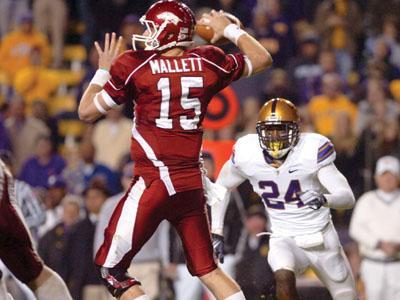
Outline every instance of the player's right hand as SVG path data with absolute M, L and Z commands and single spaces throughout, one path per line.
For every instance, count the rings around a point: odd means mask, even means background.
M 297 195 L 303 203 L 309 207 L 314 210 L 318 210 L 319 209 L 324 205 L 325 205 L 327 201 L 324 195 L 312 190 L 308 190 L 303 192 L 298 192 Z
M 101 49 L 100 45 L 96 40 L 95 45 L 95 46 L 99 56 L 99 69 L 101 69 L 109 71 L 114 60 L 119 54 L 122 43 L 123 40 L 121 36 L 117 40 L 115 32 L 110 35 L 111 34 L 107 33 L 105 35 L 104 49 L 105 50 Z
M 211 43 L 215 43 L 216 42 L 223 37 L 225 28 L 229 25 L 231 24 L 231 22 L 222 10 L 218 11 L 212 10 L 209 14 L 207 13 L 203 14 L 201 18 L 198 23 L 201 25 L 206 25 L 210 26 L 213 30 L 214 31 L 214 35 L 212 39 L 211 38 Z
M 223 236 L 216 234 L 212 233 L 212 240 L 214 251 L 215 254 L 217 259 L 222 263 L 224 263 L 224 240 Z

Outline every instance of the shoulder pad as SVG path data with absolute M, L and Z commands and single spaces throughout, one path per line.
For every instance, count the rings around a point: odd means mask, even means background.
M 315 133 L 302 133 L 300 142 L 301 152 L 301 157 L 305 160 L 309 162 L 314 166 L 320 168 L 329 164 L 333 162 L 336 157 L 336 153 L 333 145 L 331 141 L 326 137 L 322 135 Z
M 334 162 L 335 158 L 336 158 L 336 154 L 333 143 L 327 138 L 321 135 L 320 136 L 319 146 L 318 150 L 317 159 L 317 164 L 321 166 L 321 167 L 329 164 L 333 162 Z
M 218 64 L 219 63 L 224 61 L 225 59 L 225 55 L 226 55 L 224 51 L 218 47 L 210 45 L 203 45 L 205 46 L 200 46 L 195 48 L 190 51 L 191 53 L 196 54 L 206 59 Z
M 110 72 L 114 85 L 118 86 L 125 85 L 130 75 L 136 70 L 148 59 L 152 57 L 156 53 L 153 51 L 146 51 L 142 50 L 138 51 L 127 50 L 118 56 L 113 63 L 111 67 Z
M 116 67 L 122 67 L 126 68 L 131 71 L 142 64 L 143 63 L 148 59 L 156 54 L 154 51 L 137 51 L 127 50 L 119 55 L 115 60 L 113 63 L 111 68 Z
M 259 142 L 257 134 L 248 134 L 238 139 L 235 144 L 233 150 L 232 159 L 232 163 L 235 165 L 239 165 L 248 161 L 252 158 L 253 154 L 251 153 L 257 150 L 258 150 L 262 151 L 259 148 Z

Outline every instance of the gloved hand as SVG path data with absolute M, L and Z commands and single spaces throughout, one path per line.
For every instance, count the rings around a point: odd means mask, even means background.
M 311 209 L 316 210 L 320 209 L 327 201 L 324 195 L 312 190 L 308 190 L 303 192 L 297 193 L 297 195 L 303 203 L 311 208 Z
M 218 234 L 216 234 L 212 233 L 212 240 L 214 251 L 215 254 L 217 259 L 222 263 L 224 263 L 224 237 Z

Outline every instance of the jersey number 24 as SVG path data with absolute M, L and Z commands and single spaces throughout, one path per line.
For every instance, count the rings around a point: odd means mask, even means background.
M 280 194 L 277 184 L 273 181 L 259 181 L 259 188 L 264 190 L 268 188 L 271 192 L 265 192 L 261 195 L 263 200 L 267 207 L 275 209 L 285 209 L 285 204 L 297 204 L 298 209 L 299 208 L 305 205 L 304 204 L 297 195 L 301 190 L 300 183 L 298 180 L 292 180 L 289 185 L 284 197 L 285 202 L 273 200 L 279 198 Z

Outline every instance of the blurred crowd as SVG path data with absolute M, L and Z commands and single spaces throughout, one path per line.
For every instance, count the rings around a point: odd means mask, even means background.
M 97 69 L 97 54 L 93 47 L 94 40 L 101 41 L 105 32 L 118 32 L 124 39 L 124 50 L 131 49 L 131 34 L 144 32 L 138 19 L 153 1 L 109 0 L 0 0 L 0 157 L 8 163 L 19 182 L 17 193 L 40 254 L 45 262 L 65 279 L 74 299 L 108 299 L 107 292 L 102 288 L 93 268 L 93 256 L 102 239 L 102 233 L 120 196 L 128 189 L 134 166 L 129 157 L 133 104 L 113 110 L 94 124 L 86 124 L 78 120 L 77 105 L 82 94 Z M 399 121 L 400 105 L 400 2 L 395 0 L 380 1 L 376 0 L 186 0 L 187 4 L 194 10 L 198 18 L 208 9 L 222 9 L 237 16 L 251 34 L 259 40 L 273 56 L 275 66 L 266 73 L 234 83 L 232 87 L 240 106 L 238 114 L 232 121 L 217 129 L 205 127 L 205 139 L 217 141 L 233 140 L 247 133 L 254 133 L 259 108 L 268 98 L 277 97 L 290 98 L 300 109 L 302 131 L 314 131 L 327 136 L 333 141 L 337 154 L 336 165 L 349 181 L 357 198 L 376 187 L 374 176 L 376 161 L 386 154 L 400 159 Z M 226 219 L 228 253 L 224 268 L 237 279 L 249 299 L 259 299 L 260 294 L 269 299 L 272 276 L 267 264 L 268 236 L 256 237 L 268 228 L 268 220 L 258 199 L 245 183 L 233 195 Z M 184 266 L 185 262 L 176 233 L 165 223 L 132 264 L 131 272 L 140 278 L 147 293 L 154 299 L 200 299 L 209 295 L 195 279 L 191 278 Z M 333 211 L 333 218 L 357 278 L 360 270 L 360 256 L 357 245 L 348 235 L 352 211 Z M 211 178 L 215 173 L 215 159 L 213 153 L 205 152 L 204 157 Z M 27 293 L 15 286 L 16 299 L 30 299 Z M 225 51 L 238 51 L 231 46 L 223 45 Z M 307 274 L 304 281 L 312 280 L 313 275 Z M 197 44 L 203 43 L 196 37 Z

